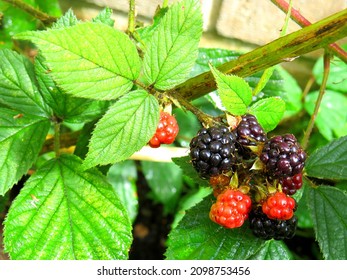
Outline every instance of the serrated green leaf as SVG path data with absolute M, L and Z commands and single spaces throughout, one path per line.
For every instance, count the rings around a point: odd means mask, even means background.
M 62 28 L 73 26 L 79 23 L 81 23 L 81 21 L 79 21 L 71 9 L 68 10 L 68 11 L 55 22 L 53 23 L 51 28 L 53 29 L 57 29 Z
M 139 75 L 141 66 L 141 62 L 135 46 L 131 40 L 123 33 L 104 24 L 87 22 L 62 29 L 51 29 L 46 31 L 28 32 L 18 34 L 16 38 L 22 40 L 30 40 L 38 46 L 46 60 L 46 62 L 56 83 L 65 91 L 78 97 L 82 97 L 103 100 L 107 100 L 116 99 L 131 90 L 134 81 Z
M 113 12 L 111 8 L 106 7 L 106 8 L 101 11 L 96 17 L 92 19 L 92 22 L 99 22 L 107 25 L 113 27 L 115 22 L 111 17 Z
M 325 259 L 336 260 L 347 260 L 347 214 L 346 210 L 347 200 L 347 195 L 342 191 L 333 187 L 325 186 L 321 186 L 316 188 L 310 188 L 308 196 L 308 202 L 315 229 L 316 236 Z
M 98 122 L 91 138 L 89 146 L 89 151 L 83 165 L 87 168 L 97 165 L 104 165 L 119 162 L 124 160 L 143 147 L 148 142 L 155 132 L 159 119 L 159 106 L 157 101 L 154 97 L 143 90 L 135 90 L 119 99 L 116 103 L 112 105 L 103 117 Z
M 134 222 L 137 216 L 138 212 L 138 202 L 136 182 L 137 178 L 137 170 L 136 165 L 134 161 L 128 160 L 111 166 L 107 174 L 107 178 L 109 182 L 113 187 L 114 190 L 117 194 L 122 203 L 126 208 L 131 221 Z
M 168 247 L 165 254 L 168 260 L 179 259 L 183 260 L 194 259 L 217 259 L 221 260 L 230 259 L 247 259 L 258 251 L 259 247 L 263 245 L 264 241 L 254 237 L 250 230 L 246 224 L 240 228 L 234 229 L 226 229 L 212 222 L 209 218 L 209 213 L 213 200 L 212 196 L 208 196 L 201 202 L 189 210 L 180 222 L 177 227 L 173 229 L 169 235 L 168 242 Z
M 223 105 L 229 113 L 237 115 L 241 115 L 245 113 L 252 100 L 252 92 L 250 87 L 245 80 L 239 77 L 232 75 L 226 75 L 222 73 L 215 68 L 211 66 L 211 70 L 215 78 L 217 85 L 218 90 L 217 90 L 220 97 Z
M 277 241 L 272 239 L 265 242 L 265 244 L 253 255 L 248 258 L 251 260 L 289 260 L 293 259 L 293 257 L 290 251 L 283 241 Z
M 319 149 L 318 149 L 307 158 L 305 170 L 308 176 L 319 178 L 334 179 L 347 179 L 347 136 L 345 136 L 333 141 Z
M 328 140 L 332 140 L 334 138 L 343 136 L 347 135 L 347 112 L 345 108 L 347 107 L 347 99 L 346 95 L 330 90 L 326 90 L 321 102 L 319 110 L 315 120 L 315 124 L 319 130 L 322 135 Z M 313 114 L 317 98 L 319 93 L 316 91 L 307 95 L 304 106 L 307 112 L 311 115 Z
M 152 35 L 150 41 L 147 46 L 144 59 L 144 77 L 147 84 L 152 85 L 156 88 L 162 90 L 169 89 L 182 82 L 187 78 L 193 66 L 198 53 L 198 46 L 202 33 L 202 17 L 199 0 L 184 0 L 172 5 L 162 18 Z
M 40 55 L 38 55 L 35 60 L 35 72 L 41 94 L 46 103 L 52 108 L 54 115 L 67 122 L 88 122 L 102 116 L 101 115 L 106 111 L 109 104 L 107 101 L 103 101 L 76 97 L 66 94 L 61 88 L 57 87 L 50 74 L 47 67 L 44 63 L 44 58 Z
M 78 259 L 82 260 L 89 259 L 127 259 L 128 252 L 131 242 L 131 224 L 124 208 L 119 199 L 106 180 L 96 169 L 83 171 L 81 167 L 81 160 L 75 156 L 62 154 L 58 159 L 50 161 L 33 175 L 27 182 L 12 204 L 5 221 L 4 236 L 5 249 L 10 255 L 11 259 Z
M 158 26 L 161 20 L 165 14 L 168 10 L 168 7 L 164 7 L 166 8 L 161 8 L 158 10 L 156 12 L 153 18 L 153 22 L 151 25 L 136 29 L 136 32 L 140 35 L 141 39 L 141 42 L 139 43 L 143 43 L 144 47 L 145 50 L 148 43 L 150 43 L 152 36 L 154 32 Z
M 142 161 L 141 164 L 143 173 L 148 183 L 151 190 L 150 194 L 154 201 L 164 204 L 164 213 L 166 214 L 175 212 L 179 198 L 181 194 L 183 185 L 182 174 L 182 170 L 178 166 L 173 163 L 152 162 L 146 161 Z
M 303 193 L 302 197 L 298 203 L 297 204 L 297 209 L 295 212 L 296 217 L 297 215 L 298 221 L 298 227 L 304 229 L 309 228 L 313 228 L 313 222 L 309 211 L 308 204 L 309 200 L 308 196 L 310 185 L 306 183 L 304 179 Z
M 281 99 L 277 97 L 268 97 L 270 98 L 265 98 L 258 101 L 252 105 L 249 109 L 249 113 L 255 115 L 258 121 L 267 133 L 268 132 L 274 129 L 278 124 L 282 118 L 285 111 L 285 102 Z
M 50 123 L 48 119 L 28 114 L 21 114 L 17 111 L 0 107 L 0 191 L 0 195 L 4 195 L 29 169 L 35 161 L 42 146 L 49 129 Z
M 45 117 L 50 115 L 50 109 L 45 103 L 37 88 L 34 75 L 34 70 L 33 66 L 29 60 L 13 51 L 5 49 L 0 51 L 0 104 L 21 112 Z

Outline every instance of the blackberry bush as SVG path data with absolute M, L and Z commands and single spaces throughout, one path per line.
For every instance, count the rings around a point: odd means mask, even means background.
M 162 1 L 164 7 L 157 7 L 151 26 L 136 20 L 136 0 L 129 0 L 129 20 L 126 32 L 115 28 L 111 9 L 106 8 L 90 21 L 79 20 L 71 9 L 62 16 L 57 0 L 0 0 L 0 243 L 0 258 L 23 259 L 210 259 L 263 259 L 270 255 L 277 260 L 302 256 L 294 243 L 262 240 L 292 238 L 297 225 L 310 245 L 319 246 L 309 257 L 331 259 L 347 259 L 346 243 L 346 170 L 347 160 L 345 74 L 346 53 L 333 43 L 346 35 L 346 11 L 339 12 L 287 36 L 283 34 L 276 40 L 247 53 L 218 49 L 199 48 L 204 27 L 200 0 Z M 313 70 L 314 84 L 320 91 L 303 90 L 281 66 L 269 67 L 296 57 L 298 62 L 308 51 L 320 49 L 328 50 Z M 288 211 L 281 206 L 279 212 L 264 209 L 259 215 L 249 215 L 249 210 L 270 203 L 265 198 L 276 191 L 291 196 L 298 188 L 295 197 L 299 209 L 290 217 L 295 208 Z M 171 117 L 161 117 L 161 109 L 172 107 L 180 132 Z M 301 149 L 294 138 L 286 135 L 268 139 L 275 134 L 295 133 L 301 144 Z M 331 53 L 343 59 L 331 62 Z M 150 149 L 147 145 L 156 147 L 168 143 L 172 146 Z M 249 224 L 258 229 L 255 237 Z M 208 127 L 196 135 L 200 126 Z M 191 151 L 186 151 L 192 138 Z M 290 16 L 298 17 L 298 10 Z M 304 150 L 309 154 L 307 162 Z

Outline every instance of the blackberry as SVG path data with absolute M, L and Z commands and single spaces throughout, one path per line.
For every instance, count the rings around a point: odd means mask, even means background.
M 268 174 L 274 178 L 290 177 L 300 173 L 303 169 L 306 158 L 306 154 L 302 148 L 299 145 L 294 135 L 290 134 L 286 134 L 282 136 L 275 136 L 265 142 L 262 152 L 260 156 L 260 160 L 265 164 L 265 170 Z
M 193 166 L 203 179 L 212 176 L 218 175 L 224 172 L 232 171 L 236 161 L 235 150 L 236 152 L 235 143 L 236 137 L 234 133 L 229 131 L 229 130 L 226 126 L 217 127 L 203 128 L 199 130 L 197 135 L 190 141 L 190 155 Z
M 291 239 L 295 234 L 298 220 L 296 216 L 293 216 L 291 219 L 287 220 L 270 219 L 262 212 L 261 208 L 256 208 L 258 209 L 253 210 L 249 213 L 250 227 L 252 231 L 255 236 L 262 239 L 267 240 L 274 238 L 276 240 Z
M 250 114 L 246 114 L 242 116 L 242 119 L 236 129 L 237 141 L 240 145 L 245 146 L 256 146 L 258 141 L 259 142 L 265 142 L 267 138 L 264 130 L 258 122 L 255 116 Z
M 280 179 L 280 183 L 282 186 L 282 190 L 285 194 L 290 195 L 294 195 L 298 189 L 299 190 L 302 186 L 303 182 L 302 181 L 302 173 L 299 173 L 291 177 L 287 177 L 283 178 Z

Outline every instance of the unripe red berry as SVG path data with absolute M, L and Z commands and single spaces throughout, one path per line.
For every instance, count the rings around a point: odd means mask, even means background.
M 288 220 L 292 218 L 294 214 L 294 211 L 296 204 L 294 199 L 281 192 L 277 192 L 273 195 L 272 195 L 263 203 L 262 208 L 263 213 L 265 214 L 271 219 Z
M 173 143 L 179 131 L 179 127 L 175 118 L 175 117 L 166 112 L 160 112 L 160 119 L 155 133 L 152 138 L 149 142 L 150 147 L 154 148 L 158 148 L 162 144 L 169 144 Z
M 212 221 L 226 228 L 234 228 L 241 227 L 246 219 L 248 218 L 248 213 L 250 212 L 252 203 L 250 197 L 242 192 L 237 190 L 228 189 L 218 195 L 217 200 L 211 207 L 209 216 Z

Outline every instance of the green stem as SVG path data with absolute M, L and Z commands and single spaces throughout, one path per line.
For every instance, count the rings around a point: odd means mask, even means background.
M 31 15 L 42 22 L 45 25 L 50 25 L 56 21 L 57 19 L 57 17 L 51 16 L 35 8 L 20 0 L 1 0 L 8 3 L 15 7 L 16 7 L 22 10 Z
M 306 19 L 299 11 L 293 8 L 290 8 L 290 6 L 285 0 L 271 0 L 271 2 L 284 12 L 287 13 L 289 9 L 291 9 L 291 14 L 290 16 L 292 20 L 302 27 L 308 26 L 312 23 Z M 343 50 L 340 46 L 334 43 L 328 47 L 331 52 L 342 60 L 346 63 L 347 63 L 347 52 Z
M 326 89 L 326 84 L 329 76 L 330 68 L 330 54 L 327 52 L 325 52 L 324 57 L 324 70 L 322 83 L 319 92 L 318 98 L 317 98 L 313 114 L 312 115 L 304 135 L 302 142 L 302 148 L 305 149 L 307 148 L 310 135 L 311 135 L 314 125 L 321 103 L 323 97 Z
M 302 29 L 277 39 L 263 46 L 257 48 L 252 51 L 240 56 L 238 59 L 230 61 L 217 67 L 222 73 L 237 75 L 241 77 L 246 77 L 256 73 L 277 64 L 292 60 L 297 57 L 321 48 L 325 48 L 329 44 L 346 36 L 347 32 L 347 8 L 318 22 Z M 192 78 L 174 88 L 172 92 L 179 92 L 182 97 L 191 100 L 202 96 L 216 89 L 216 84 L 211 71 L 209 71 Z
M 60 154 L 60 134 L 61 122 L 58 120 L 56 120 L 54 124 L 54 148 L 55 156 L 58 158 Z
M 135 16 L 135 11 L 136 7 L 135 4 L 135 0 L 129 0 L 129 6 L 128 23 L 128 31 L 131 35 L 132 34 L 135 32 L 135 25 L 136 21 Z

